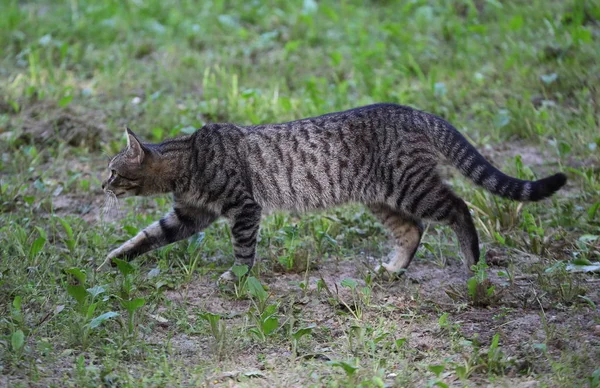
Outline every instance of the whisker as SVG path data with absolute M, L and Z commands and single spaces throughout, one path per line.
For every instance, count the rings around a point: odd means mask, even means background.
M 105 199 L 104 201 L 104 205 L 101 212 L 101 217 L 103 221 L 106 218 L 110 219 L 114 217 L 118 208 L 118 199 L 114 192 L 110 191 L 106 191 Z

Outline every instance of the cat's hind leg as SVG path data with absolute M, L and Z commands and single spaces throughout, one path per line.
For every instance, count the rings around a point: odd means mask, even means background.
M 395 249 L 389 261 L 376 267 L 376 272 L 380 272 L 383 269 L 394 274 L 408 267 L 414 256 L 419 245 L 422 236 L 423 230 L 421 223 L 385 204 L 372 204 L 367 206 L 378 219 L 391 233 L 394 239 Z
M 427 190 L 409 197 L 403 205 L 404 211 L 418 218 L 444 224 L 450 226 L 456 235 L 464 258 L 464 263 L 467 273 L 471 273 L 471 267 L 478 262 L 480 253 L 478 236 L 468 207 L 464 201 L 460 198 L 448 187 L 444 184 L 438 184 Z

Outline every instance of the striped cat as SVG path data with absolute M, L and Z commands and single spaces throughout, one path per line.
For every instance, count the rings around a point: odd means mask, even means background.
M 393 104 L 378 104 L 280 124 L 241 126 L 233 124 L 208 124 L 193 134 L 154 144 L 142 143 L 132 131 L 127 129 L 128 144 L 126 149 L 112 158 L 109 164 L 111 175 L 102 185 L 105 192 L 120 197 L 174 193 L 174 206 L 170 212 L 109 254 L 106 261 L 115 258 L 131 259 L 141 254 L 188 237 L 204 229 L 221 216 L 229 219 L 236 264 L 254 265 L 261 212 L 266 209 L 306 210 L 330 207 L 352 202 L 365 204 L 393 235 L 396 251 L 392 259 L 379 268 L 394 273 L 408 267 L 418 247 L 423 230 L 421 219 L 449 225 L 457 236 L 467 270 L 478 261 L 480 255 L 477 234 L 468 207 L 441 179 L 436 169 L 440 160 L 446 160 L 472 181 L 499 196 L 519 201 L 538 201 L 551 195 L 566 183 L 566 175 L 559 173 L 537 181 L 524 181 L 507 176 L 493 166 L 451 125 L 439 117 L 407 107 Z M 221 276 L 222 281 L 234 279 L 230 270 Z

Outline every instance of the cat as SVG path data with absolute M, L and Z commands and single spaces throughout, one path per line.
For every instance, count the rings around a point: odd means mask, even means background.
M 375 270 L 396 273 L 408 267 L 419 245 L 423 230 L 421 219 L 449 225 L 457 237 L 467 272 L 478 262 L 480 254 L 477 233 L 467 205 L 442 180 L 436 169 L 439 162 L 446 160 L 472 181 L 496 195 L 518 201 L 537 201 L 550 196 L 566 183 L 566 176 L 560 173 L 535 181 L 526 181 L 507 176 L 492 165 L 450 124 L 437 116 L 408 107 L 394 104 L 377 104 L 279 124 L 244 126 L 232 124 L 208 124 L 190 135 L 167 140 L 159 144 L 144 143 L 127 127 L 128 146 L 109 161 L 110 177 L 101 185 L 104 191 L 118 197 L 173 193 L 174 207 L 169 213 L 108 254 L 107 262 L 114 258 L 130 259 L 149 251 L 194 235 L 222 216 L 230 221 L 235 263 L 252 267 L 255 260 L 257 238 L 262 211 L 273 209 L 304 211 L 351 203 L 363 203 L 391 233 L 395 241 L 395 255 Z M 219 280 L 234 280 L 234 274 L 228 269 Z

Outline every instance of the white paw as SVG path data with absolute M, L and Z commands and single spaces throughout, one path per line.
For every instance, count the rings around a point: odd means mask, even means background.
M 219 278 L 217 282 L 217 284 L 222 284 L 230 282 L 233 282 L 238 279 L 237 278 L 234 273 L 230 270 L 228 270 L 222 274 Z
M 381 265 L 377 265 L 374 270 L 375 273 L 381 275 L 385 273 L 390 276 L 400 275 L 401 274 L 406 271 L 406 270 L 402 268 L 398 268 L 395 266 L 388 263 L 382 263 Z
M 119 249 L 114 249 L 116 250 L 111 251 L 107 256 L 105 260 L 107 262 L 118 256 L 119 252 Z
M 98 272 L 102 270 L 102 269 L 106 269 L 111 267 L 111 264 L 112 258 L 116 256 L 116 254 L 114 255 L 112 254 L 116 251 L 114 251 L 110 253 L 101 264 L 97 267 L 95 271 Z
M 375 268 L 375 272 L 378 273 L 388 272 L 389 273 L 393 273 L 397 272 L 397 270 L 387 263 L 383 263 L 381 264 L 376 266 Z

